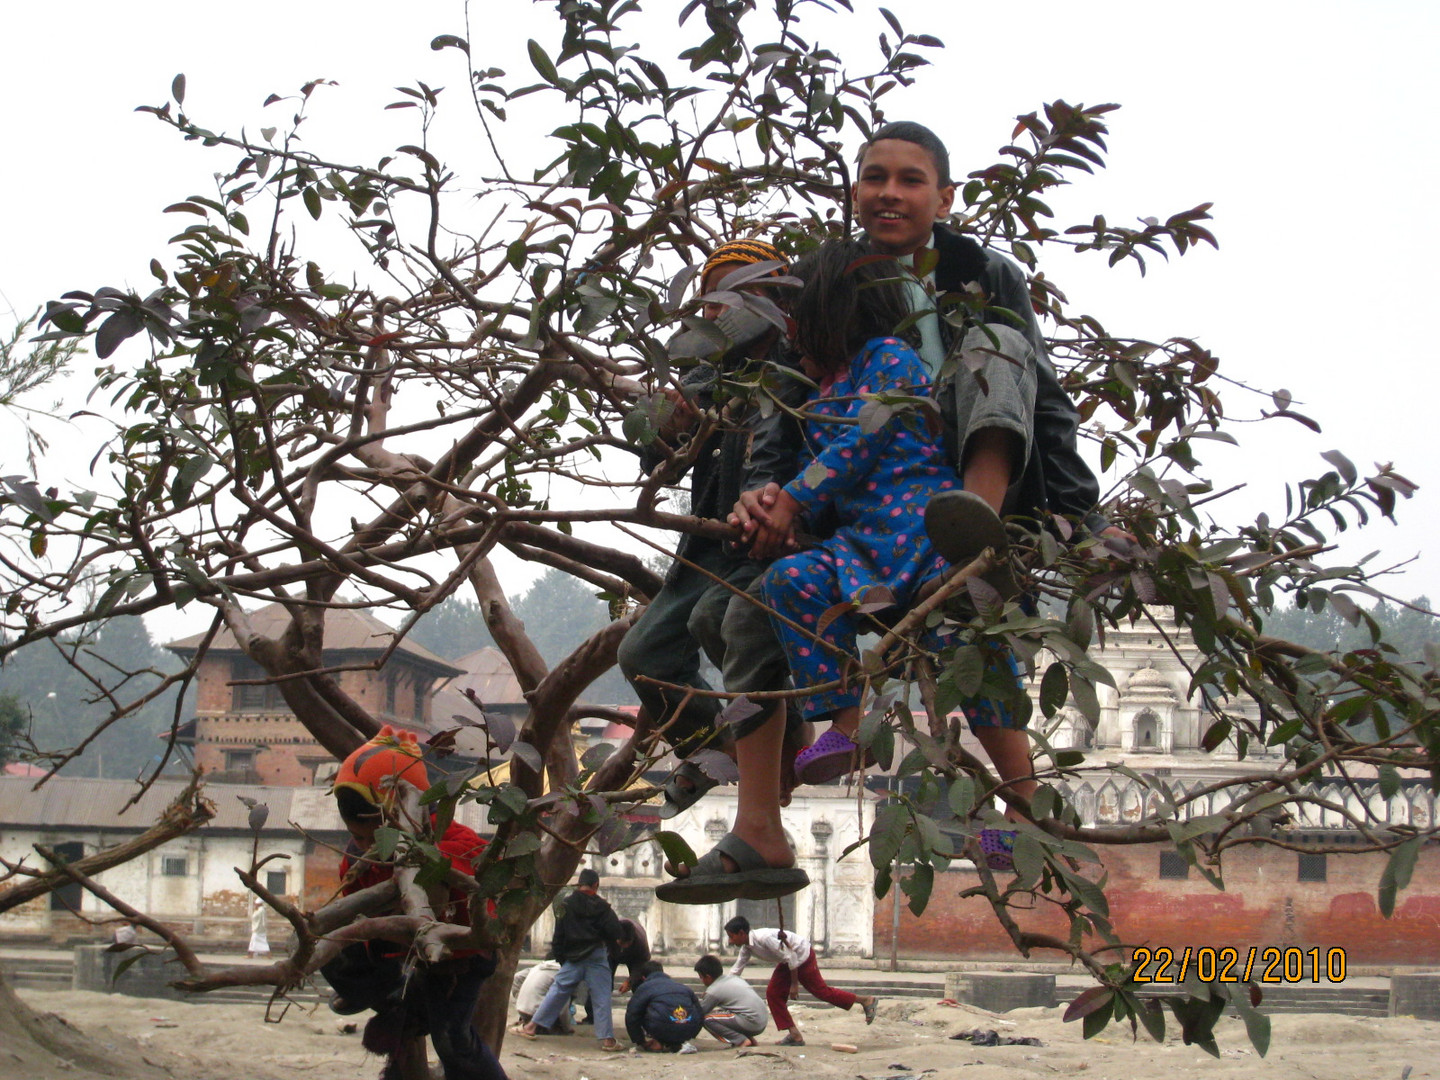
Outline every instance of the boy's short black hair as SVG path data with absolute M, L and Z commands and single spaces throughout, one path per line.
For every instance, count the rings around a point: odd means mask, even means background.
M 694 971 L 699 975 L 708 977 L 712 979 L 719 978 L 723 973 L 725 967 L 719 958 L 711 954 L 706 954 L 698 959 L 694 966 Z
M 913 143 L 928 151 L 936 168 L 939 187 L 951 185 L 949 156 L 946 146 L 931 129 L 913 121 L 897 121 L 882 125 L 861 148 L 859 160 L 863 163 L 865 155 L 875 142 L 890 139 Z
M 725 924 L 724 929 L 727 934 L 742 933 L 748 934 L 751 930 L 751 926 L 747 918 L 743 916 L 737 915 L 731 919 Z
M 577 878 L 577 887 L 598 887 L 600 880 L 598 873 L 592 868 L 587 867 L 580 871 Z
M 370 802 L 353 788 L 343 787 L 334 790 L 338 813 L 343 821 L 369 824 L 380 821 L 384 816 L 381 808 Z
M 641 965 L 638 972 L 639 976 L 642 981 L 652 975 L 660 974 L 664 973 L 663 965 L 658 961 L 654 960 L 650 960 Z
M 874 256 L 859 240 L 845 239 L 826 242 L 802 259 L 792 271 L 804 283 L 793 301 L 792 312 L 796 328 L 794 343 L 798 350 L 826 372 L 842 370 L 866 342 L 874 338 L 893 336 L 898 326 L 910 319 L 911 309 L 902 279 L 903 269 L 892 259 Z

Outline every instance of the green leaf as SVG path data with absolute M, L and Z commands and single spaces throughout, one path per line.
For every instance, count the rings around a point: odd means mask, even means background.
M 933 889 L 934 877 L 933 868 L 927 863 L 916 864 L 911 874 L 905 879 L 902 887 L 909 897 L 908 905 L 912 913 L 917 917 L 923 914 Z
M 1077 671 L 1074 678 L 1070 682 L 1070 693 L 1081 712 L 1092 725 L 1098 727 L 1100 720 L 1100 705 L 1094 685 Z
M 1392 850 L 1380 880 L 1378 892 L 1378 906 L 1383 917 L 1390 918 L 1393 914 L 1397 894 L 1409 884 L 1424 837 L 1418 836 L 1406 841 Z
M 1126 995 L 1131 1010 L 1154 1041 L 1163 1044 L 1165 1036 L 1165 1016 L 1163 1008 L 1158 1001 L 1144 1001 L 1133 995 Z
M 957 817 L 963 819 L 969 815 L 975 803 L 975 783 L 971 777 L 962 775 L 951 784 L 948 795 L 948 800 L 950 807 Z
M 507 886 L 514 875 L 515 865 L 502 861 L 496 861 L 487 865 L 477 880 L 482 895 L 489 896 L 496 896 Z
M 874 755 L 878 766 L 883 770 L 888 770 L 893 760 L 895 745 L 895 732 L 890 726 L 880 726 L 870 744 L 870 748 Z
M 1040 695 L 1040 703 L 1043 715 L 1049 720 L 1063 707 L 1069 696 L 1069 677 L 1067 669 L 1062 662 L 1056 661 L 1047 668 L 1041 682 Z
M 1108 901 L 1100 885 L 1081 875 L 1062 869 L 1061 873 L 1068 890 L 1090 910 L 1104 917 L 1109 917 Z
M 1230 720 L 1222 717 L 1209 726 L 1202 737 L 1201 746 L 1207 752 L 1212 752 L 1222 745 L 1229 736 L 1233 726 Z
M 321 198 L 319 192 L 315 186 L 308 186 L 302 190 L 302 199 L 306 208 L 314 220 L 318 220 L 321 215 Z
M 121 960 L 116 966 L 112 976 L 112 987 L 126 971 L 143 957 L 152 953 L 148 948 L 138 947 L 135 951 Z
M 1347 484 L 1353 485 L 1356 481 L 1358 474 L 1355 467 L 1344 454 L 1337 450 L 1332 450 L 1320 454 L 1324 460 L 1335 467 Z
M 964 698 L 975 698 L 980 692 L 985 673 L 985 658 L 980 647 L 973 645 L 967 645 L 957 650 L 948 673 L 957 691 Z
M 1401 783 L 1400 777 L 1393 765 L 1384 764 L 1379 767 L 1377 776 L 1379 789 L 1383 798 L 1389 800 L 1399 791 Z
M 593 770 L 599 767 L 608 759 L 615 749 L 613 744 L 606 742 L 600 742 L 589 747 L 580 758 L 580 763 L 586 770 Z
M 1081 992 L 1067 1007 L 1062 1017 L 1063 1022 L 1070 1022 L 1087 1017 L 1103 1009 L 1108 1011 L 1111 1007 L 1115 991 L 1109 987 L 1095 986 Z
M 560 86 L 560 78 L 554 65 L 542 47 L 535 40 L 531 39 L 526 43 L 530 61 L 541 78 L 552 85 Z
M 536 852 L 541 848 L 540 836 L 536 833 L 527 831 L 513 837 L 505 847 L 504 858 L 509 859 Z
M 655 833 L 654 838 L 664 853 L 667 861 L 676 866 L 690 867 L 695 865 L 698 858 L 686 840 L 679 834 L 674 831 L 662 831 Z
M 873 867 L 878 870 L 888 867 L 894 860 L 907 834 L 909 815 L 905 808 L 899 805 L 888 805 L 877 811 L 870 835 L 870 857 Z
M 214 462 L 210 455 L 197 455 L 187 459 L 178 472 L 172 488 L 172 499 L 178 505 L 186 503 L 190 498 L 196 483 L 208 473 Z
M 1245 1024 L 1248 1036 L 1259 1057 L 1265 1057 L 1270 1046 L 1271 1038 L 1271 1022 L 1270 1017 L 1259 1012 L 1253 1007 L 1244 988 L 1235 988 L 1241 991 L 1232 995 L 1231 1001 Z
M 1075 599 L 1071 601 L 1067 619 L 1067 634 L 1072 641 L 1083 649 L 1088 648 L 1094 632 L 1094 615 L 1092 610 L 1083 600 Z
M 387 861 L 393 857 L 397 848 L 402 835 L 400 831 L 390 826 L 382 826 L 376 829 L 373 846 L 375 858 L 381 861 Z
M 176 75 L 172 81 L 172 95 L 177 104 L 183 105 L 186 88 L 186 76 L 182 73 Z
M 1045 863 L 1045 852 L 1040 843 L 1027 833 L 1021 832 L 1016 836 L 1013 851 L 1013 859 L 1018 882 L 1024 888 L 1031 888 L 1039 882 Z

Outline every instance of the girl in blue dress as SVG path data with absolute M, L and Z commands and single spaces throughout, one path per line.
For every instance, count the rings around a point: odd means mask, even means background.
M 926 367 L 914 350 L 892 333 L 910 315 L 900 267 L 891 259 L 866 254 L 858 242 L 839 241 L 826 244 L 794 271 L 805 283 L 794 304 L 795 340 L 807 374 L 818 383 L 806 407 L 805 433 L 810 455 L 799 475 L 785 486 L 771 513 L 771 531 L 792 531 L 798 519 L 813 533 L 824 516 L 836 527 L 819 545 L 779 558 L 766 573 L 762 586 L 797 689 L 851 677 L 845 684 L 800 699 L 806 720 L 830 720 L 831 728 L 795 761 L 806 782 L 822 782 L 855 768 L 857 753 L 851 738 L 857 726 L 863 682 L 856 659 L 856 635 L 875 624 L 855 608 L 879 603 L 907 607 L 920 587 L 946 567 L 925 533 L 924 513 L 931 496 L 959 485 L 944 455 L 937 416 L 929 405 L 930 383 Z M 827 612 L 847 602 L 857 606 L 826 619 Z

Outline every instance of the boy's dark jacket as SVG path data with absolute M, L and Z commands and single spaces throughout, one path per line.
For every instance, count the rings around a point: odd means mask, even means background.
M 695 1035 L 703 1020 L 698 999 L 692 990 L 662 972 L 647 975 L 633 993 L 626 1010 L 626 1030 L 631 1041 L 638 1045 L 642 1044 L 647 1033 L 667 1045 L 673 1045 Z M 653 1019 L 650 1024 L 644 1023 L 648 1012 Z
M 1018 512 L 1037 516 L 1047 510 L 1080 518 L 1093 533 L 1101 532 L 1110 523 L 1095 510 L 1099 495 L 1098 481 L 1076 447 L 1080 416 L 1051 363 L 1032 307 L 1024 272 L 1016 264 L 947 225 L 937 224 L 933 231 L 934 248 L 940 258 L 935 268 L 936 288 L 941 294 L 962 292 L 971 284 L 979 285 L 989 304 L 980 321 L 1009 326 L 1023 333 L 1035 350 L 1037 362 L 1032 448 L 1021 477 Z M 949 346 L 950 325 L 942 318 L 941 329 Z
M 621 934 L 620 922 L 609 903 L 599 896 L 587 893 L 577 888 L 564 901 L 562 917 L 557 922 L 549 958 L 565 963 L 582 960 L 598 947 L 617 942 Z
M 786 409 L 778 407 L 761 410 L 756 402 L 737 403 L 697 453 L 691 471 L 691 514 L 697 517 L 725 520 L 742 492 L 774 482 L 782 485 L 795 477 L 803 441 L 800 426 Z M 719 367 L 702 360 L 688 369 L 680 382 L 698 410 L 714 408 L 722 380 L 755 363 L 739 348 L 727 353 Z M 766 356 L 764 380 L 773 394 L 792 409 L 804 403 L 806 386 L 787 374 L 794 369 L 783 343 L 777 341 Z M 676 554 L 693 560 L 703 547 L 719 545 L 717 541 L 684 533 Z M 647 472 L 653 471 L 666 457 L 665 448 L 659 442 L 641 449 L 641 464 Z

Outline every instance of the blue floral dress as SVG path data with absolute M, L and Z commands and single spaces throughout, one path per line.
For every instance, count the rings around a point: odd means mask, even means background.
M 867 602 L 866 591 L 878 586 L 887 589 L 896 604 L 907 607 L 919 587 L 946 567 L 926 536 L 923 511 L 932 495 L 959 486 L 922 409 L 899 410 L 877 425 L 870 414 L 865 424 L 806 419 L 805 435 L 814 460 L 784 489 L 802 505 L 805 517 L 812 521 L 828 505 L 839 523 L 835 533 L 815 547 L 776 560 L 762 581 L 764 596 L 775 613 L 815 632 L 825 611 L 845 601 Z M 806 410 L 813 415 L 859 419 L 868 394 L 928 395 L 931 387 L 925 365 L 911 347 L 893 337 L 869 340 L 845 371 L 809 399 Z M 772 615 L 797 689 L 834 680 L 841 675 L 840 655 L 854 656 L 862 617 L 851 611 L 831 620 L 819 636 L 842 651 L 825 648 Z M 802 713 L 809 718 L 860 702 L 859 685 L 801 698 Z

